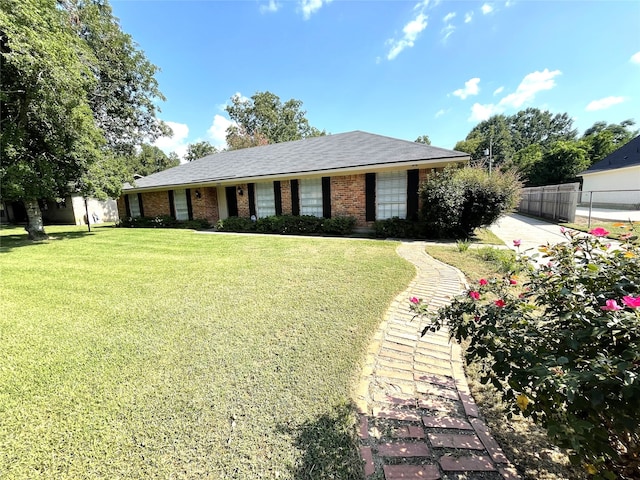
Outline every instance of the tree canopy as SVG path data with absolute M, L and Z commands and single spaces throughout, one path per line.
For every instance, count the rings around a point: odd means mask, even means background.
M 639 131 L 630 129 L 636 123 L 632 120 L 626 120 L 618 124 L 608 124 L 604 122 L 597 122 L 585 131 L 583 136 L 579 138 L 571 117 L 568 113 L 556 114 L 535 108 L 528 108 L 510 116 L 495 115 L 473 127 L 465 139 L 456 144 L 455 149 L 469 153 L 474 163 L 487 165 L 490 154 L 493 165 L 505 169 L 516 168 L 527 185 L 541 185 L 576 181 L 576 175 L 629 141 L 637 135 Z
M 283 103 L 278 96 L 268 91 L 255 93 L 249 100 L 236 94 L 231 99 L 232 104 L 227 106 L 226 110 L 230 117 L 236 124 L 227 129 L 226 143 L 231 150 L 267 144 L 278 143 L 325 135 L 326 133 L 310 125 L 306 115 L 306 111 L 301 110 L 302 102 L 295 99 L 291 99 Z
M 188 162 L 199 159 L 212 154 L 217 153 L 217 149 L 207 141 L 202 141 L 192 144 L 188 145 L 187 151 L 184 157 L 184 160 L 188 161 Z
M 428 135 L 425 134 L 418 137 L 415 141 L 417 143 L 421 143 L 427 145 L 431 145 L 431 141 Z
M 133 175 L 147 176 L 179 165 L 180 163 L 179 157 L 174 153 L 168 156 L 158 147 L 147 144 L 144 144 L 140 147 L 140 151 L 132 157 L 128 163 L 130 170 Z
M 167 129 L 156 117 L 155 101 L 162 98 L 154 76 L 156 69 L 137 48 L 130 36 L 122 32 L 106 0 L 0 0 L 0 49 L 1 53 L 0 100 L 0 181 L 2 185 L 2 199 L 21 201 L 25 204 L 29 221 L 27 228 L 31 239 L 45 236 L 38 199 L 53 199 L 75 192 L 101 197 L 119 195 L 122 182 L 127 179 L 127 170 L 123 155 L 132 153 L 142 140 L 152 141 L 160 135 L 168 133 Z

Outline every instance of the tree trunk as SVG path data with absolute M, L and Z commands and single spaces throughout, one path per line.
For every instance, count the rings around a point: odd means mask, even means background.
M 42 214 L 37 199 L 29 199 L 23 201 L 26 210 L 28 222 L 25 228 L 28 233 L 28 238 L 31 240 L 43 240 L 48 239 L 48 235 L 45 233 L 43 223 Z

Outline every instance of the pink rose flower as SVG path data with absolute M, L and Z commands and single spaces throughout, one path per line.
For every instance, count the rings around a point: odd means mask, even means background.
M 515 285 L 517 284 L 517 280 L 513 278 L 510 278 L 509 282 L 511 285 Z
M 588 232 L 589 233 L 597 237 L 606 237 L 610 232 L 605 229 L 601 227 L 598 227 L 593 229 Z
M 469 295 L 472 299 L 477 300 L 480 298 L 480 293 L 476 291 L 471 291 L 470 290 Z
M 485 278 L 479 280 L 479 285 L 482 286 L 487 285 L 488 283 L 488 282 Z
M 506 303 L 503 299 L 499 299 L 494 301 L 495 305 L 500 308 L 504 307 L 506 304 Z
M 599 307 L 603 310 L 608 311 L 615 311 L 623 309 L 617 304 L 616 300 L 612 299 L 608 299 L 607 301 L 606 299 L 606 304 L 607 305 Z
M 514 241 L 513 239 L 513 244 L 515 247 L 519 247 L 521 244 L 521 239 L 515 239 Z
M 634 308 L 640 308 L 640 296 L 636 297 L 628 296 L 624 296 L 622 297 L 622 301 L 627 307 Z
M 414 296 L 415 297 L 411 297 L 409 300 L 411 303 L 416 304 L 416 305 L 420 303 L 420 299 L 418 299 L 418 298 Z

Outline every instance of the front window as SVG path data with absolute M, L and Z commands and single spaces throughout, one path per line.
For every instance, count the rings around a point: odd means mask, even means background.
M 275 216 L 276 213 L 275 208 L 275 199 L 273 183 L 269 182 L 270 183 L 256 183 L 256 204 L 257 216 L 261 218 L 269 216 Z
M 321 177 L 316 179 L 306 179 L 300 181 L 300 211 L 301 215 L 309 215 L 319 217 L 323 217 L 323 202 L 322 181 Z
M 186 196 L 186 189 L 181 189 L 179 190 L 174 190 L 174 204 L 175 216 L 176 220 L 184 221 L 189 219 L 187 199 Z
M 131 216 L 132 218 L 136 218 L 141 216 L 140 207 L 137 194 L 128 194 L 129 207 Z
M 407 174 L 405 170 L 400 172 L 386 172 L 377 174 L 376 189 L 376 196 L 377 204 L 376 219 L 381 220 L 388 219 L 393 217 L 406 218 L 407 192 Z

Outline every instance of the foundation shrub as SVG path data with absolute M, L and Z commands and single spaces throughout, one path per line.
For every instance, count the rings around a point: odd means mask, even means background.
M 425 238 L 425 224 L 421 222 L 416 222 L 396 217 L 391 218 L 374 222 L 374 228 L 375 236 L 379 238 Z
M 207 229 L 211 226 L 206 219 L 198 219 L 183 221 L 179 221 L 168 215 L 158 215 L 160 216 L 146 217 L 127 217 L 120 220 L 117 225 L 118 227 L 131 228 L 180 228 L 200 230 L 201 229 Z

